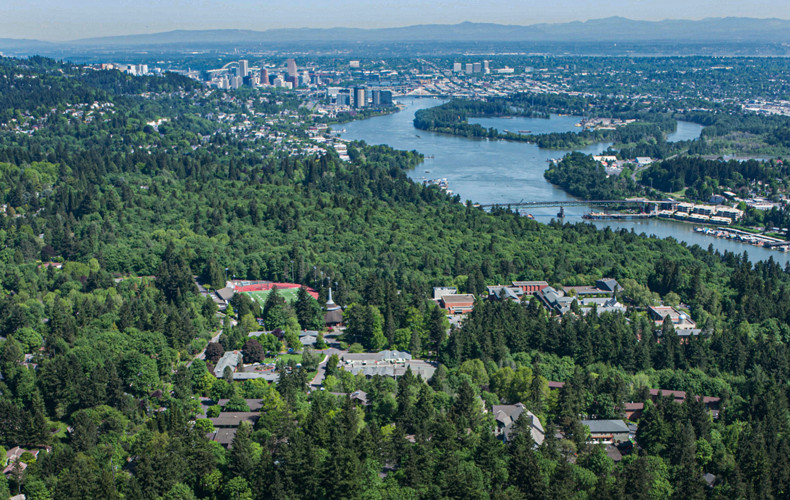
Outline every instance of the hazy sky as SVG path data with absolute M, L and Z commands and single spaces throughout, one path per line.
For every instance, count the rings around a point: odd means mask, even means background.
M 0 38 L 33 38 L 47 40 L 66 40 L 98 36 L 159 32 L 180 29 L 238 28 L 260 30 L 289 27 L 334 27 L 339 26 L 368 28 L 402 26 L 427 23 L 451 24 L 466 21 L 512 24 L 526 24 L 593 19 L 617 15 L 634 19 L 653 20 L 735 16 L 790 19 L 790 1 L 784 0 L 447 0 L 158 0 L 0 0 Z

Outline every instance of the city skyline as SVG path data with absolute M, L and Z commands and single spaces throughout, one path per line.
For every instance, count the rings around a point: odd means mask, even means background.
M 53 0 L 9 0 L 0 7 L 0 32 L 3 38 L 36 39 L 50 41 L 65 41 L 104 36 L 157 33 L 175 30 L 230 29 L 267 30 L 285 28 L 326 28 L 339 27 L 362 28 L 387 28 L 426 24 L 454 24 L 467 21 L 516 25 L 581 21 L 617 16 L 637 20 L 656 21 L 668 19 L 702 19 L 712 17 L 742 17 L 790 19 L 790 4 L 773 0 L 757 0 L 744 2 L 704 0 L 691 3 L 678 0 L 607 0 L 603 2 L 591 2 L 576 0 L 559 0 L 549 5 L 535 0 L 529 0 L 516 6 L 503 0 L 486 1 L 466 0 L 451 3 L 444 0 L 426 1 L 381 2 L 373 8 L 370 3 L 357 0 L 342 0 L 328 4 L 310 0 L 299 0 L 291 2 L 271 2 L 264 6 L 252 0 L 226 1 L 221 0 L 171 1 L 166 2 L 121 0 L 112 4 L 95 0 L 78 0 L 66 3 Z

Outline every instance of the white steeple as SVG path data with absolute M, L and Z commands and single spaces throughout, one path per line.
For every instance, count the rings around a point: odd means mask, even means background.
M 332 291 L 331 287 L 329 288 L 328 299 L 326 305 L 327 312 L 328 311 L 339 310 L 340 306 L 336 305 L 333 301 L 332 296 Z

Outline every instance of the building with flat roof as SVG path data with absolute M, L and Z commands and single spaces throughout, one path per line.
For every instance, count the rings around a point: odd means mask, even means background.
M 473 310 L 475 298 L 473 294 L 451 294 L 442 296 L 440 300 L 442 308 L 451 314 L 465 314 Z
M 248 60 L 244 59 L 242 59 L 238 61 L 237 76 L 244 78 L 245 77 L 249 74 L 249 64 Z
M 581 423 L 590 429 L 590 437 L 588 443 L 593 444 L 603 443 L 610 444 L 629 440 L 630 434 L 630 430 L 627 424 L 621 420 L 582 420 Z
M 354 87 L 354 108 L 361 108 L 366 106 L 366 89 L 362 87 Z
M 545 288 L 549 286 L 547 282 L 543 281 L 513 281 L 512 285 L 521 289 L 523 293 L 533 294 L 541 291 Z
M 650 319 L 654 321 L 657 327 L 662 326 L 664 319 L 668 316 L 676 330 L 683 329 L 692 329 L 696 328 L 696 323 L 685 313 L 678 311 L 673 306 L 648 306 L 648 312 Z
M 296 65 L 295 59 L 291 58 L 289 58 L 286 63 L 287 69 L 287 73 L 290 78 L 296 78 L 298 73 L 297 63 Z

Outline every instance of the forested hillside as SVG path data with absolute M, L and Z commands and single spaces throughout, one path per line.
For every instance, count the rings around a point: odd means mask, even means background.
M 420 154 L 355 143 L 349 146 L 350 163 L 330 153 L 321 157 L 283 154 L 262 139 L 240 139 L 231 125 L 212 120 L 218 110 L 241 113 L 225 92 L 208 92 L 177 76 L 135 79 L 113 72 L 95 73 L 43 59 L 1 61 L 0 68 L 0 195 L 4 206 L 0 228 L 0 446 L 43 450 L 35 457 L 23 454 L 0 479 L 0 499 L 21 491 L 29 498 L 146 498 L 784 498 L 790 488 L 788 386 L 790 374 L 790 271 L 771 261 L 753 265 L 744 257 L 587 225 L 539 224 L 506 210 L 485 211 L 409 180 L 404 172 L 420 163 Z M 439 363 L 429 383 L 409 373 L 399 378 L 354 376 L 330 359 L 323 390 L 308 390 L 318 358 L 307 349 L 300 366 L 279 364 L 279 382 L 228 380 L 209 371 L 223 350 L 241 350 L 246 358 L 280 350 L 279 342 L 257 347 L 247 338 L 260 316 L 291 333 L 314 325 L 321 312 L 273 299 L 261 308 L 237 297 L 223 318 L 212 300 L 199 295 L 193 275 L 220 286 L 224 267 L 230 277 L 296 282 L 316 288 L 322 301 L 332 285 L 334 302 L 347 307 L 349 335 L 365 347 L 405 349 Z M 451 286 L 484 296 L 485 286 L 521 279 L 584 286 L 604 276 L 620 280 L 629 310 L 625 315 L 550 316 L 537 302 L 478 302 L 463 324 L 446 335 L 444 318 L 430 298 L 432 286 Z M 633 452 L 615 464 L 601 446 L 589 445 L 580 417 L 621 418 L 626 402 L 646 402 Z M 227 399 L 226 409 L 244 410 L 250 398 L 263 400 L 258 421 L 240 425 L 229 450 L 207 437 L 215 429 L 197 398 Z M 507 445 L 495 436 L 491 404 L 523 402 L 544 423 L 546 439 L 537 447 L 522 418 Z M 683 343 L 667 321 L 658 331 L 643 310 L 661 298 L 685 304 L 704 334 Z M 688 392 L 682 405 L 662 397 L 648 402 L 651 387 Z M 723 398 L 715 420 L 694 394 Z M 367 405 L 335 393 L 367 392 Z M 271 103 L 272 113 L 294 104 L 284 99 Z

